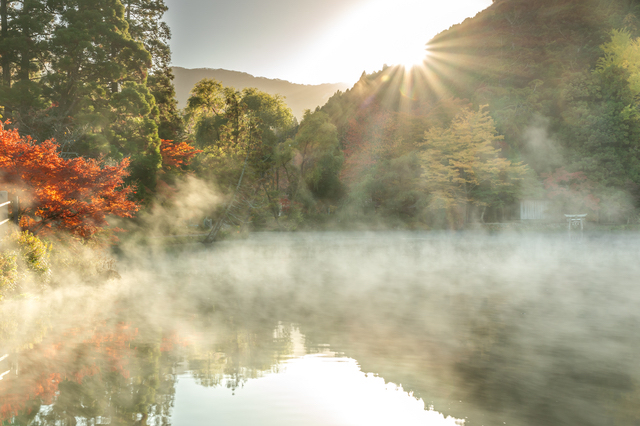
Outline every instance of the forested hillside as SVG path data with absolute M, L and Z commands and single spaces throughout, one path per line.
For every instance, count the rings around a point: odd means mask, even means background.
M 638 91 L 640 6 L 630 1 L 541 1 L 499 0 L 486 10 L 430 40 L 424 66 L 410 71 L 392 67 L 362 78 L 350 91 L 336 95 L 320 110 L 336 125 L 345 162 L 340 176 L 347 189 L 347 205 L 363 214 L 400 218 L 405 222 L 419 218 L 437 226 L 460 226 L 469 221 L 505 220 L 516 216 L 508 208 L 522 198 L 551 200 L 555 214 L 576 212 L 589 213 L 592 219 L 607 221 L 636 221 L 640 197 Z M 481 141 L 489 142 L 495 150 L 480 154 Z M 499 171 L 490 161 L 511 160 Z

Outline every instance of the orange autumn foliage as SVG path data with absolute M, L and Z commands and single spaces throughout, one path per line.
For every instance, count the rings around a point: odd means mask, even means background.
M 347 183 L 353 183 L 359 180 L 362 174 L 374 167 L 380 158 L 387 154 L 390 149 L 395 129 L 391 114 L 380 107 L 376 102 L 360 110 L 349 122 L 343 142 L 343 153 L 345 158 L 340 178 Z
M 10 374 L 0 381 L 0 424 L 10 419 L 29 407 L 34 400 L 46 405 L 52 404 L 57 397 L 60 383 L 65 379 L 81 384 L 84 378 L 93 376 L 108 371 L 117 373 L 126 379 L 130 379 L 129 362 L 130 344 L 138 334 L 138 330 L 125 323 L 119 323 L 113 329 L 104 322 L 93 329 L 72 328 L 63 333 L 59 341 L 35 345 L 33 349 L 21 353 L 21 374 L 18 376 Z M 68 362 L 71 358 L 76 362 Z
M 115 165 L 109 166 L 98 160 L 81 158 L 67 159 L 60 158 L 58 145 L 51 139 L 37 145 L 30 137 L 21 137 L 16 130 L 6 130 L 0 123 L 0 190 L 6 190 L 20 196 L 22 210 L 21 227 L 36 233 L 45 233 L 55 229 L 64 230 L 83 238 L 89 238 L 108 225 L 105 217 L 112 215 L 131 218 L 140 206 L 129 199 L 134 190 L 130 187 L 123 187 L 124 179 L 128 175 L 127 168 L 130 160 L 126 159 Z
M 172 140 L 161 140 L 161 148 L 162 162 L 164 170 L 181 169 L 189 165 L 195 155 L 202 152 L 201 150 L 197 150 L 186 142 L 174 143 Z

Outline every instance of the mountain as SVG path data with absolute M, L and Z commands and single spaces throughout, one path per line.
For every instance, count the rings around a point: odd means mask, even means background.
M 556 202 L 558 212 L 588 212 L 590 217 L 610 221 L 636 221 L 640 203 L 640 58 L 640 2 L 631 0 L 496 0 L 487 9 L 439 34 L 428 43 L 429 53 L 421 67 L 408 71 L 396 66 L 363 76 L 352 88 L 333 96 L 321 109 L 336 125 L 345 157 L 342 175 L 350 186 L 350 199 L 362 200 L 360 209 L 403 219 L 425 217 L 436 210 L 421 212 L 420 205 L 429 205 L 429 192 L 411 182 L 422 182 L 425 152 L 430 149 L 425 143 L 425 131 L 449 128 L 453 120 L 469 111 L 487 111 L 501 140 L 496 145 L 507 159 L 516 162 L 523 161 L 531 172 L 516 194 L 500 194 L 496 200 L 488 200 L 473 214 L 492 222 L 511 215 L 502 211 L 519 199 L 546 197 Z M 446 220 L 454 221 L 456 210 L 450 209 Z
M 208 78 L 220 81 L 223 85 L 233 87 L 239 90 L 249 87 L 254 87 L 272 95 L 280 95 L 285 97 L 287 105 L 292 109 L 294 115 L 300 121 L 306 108 L 313 110 L 317 107 L 324 105 L 331 96 L 338 91 L 344 91 L 350 86 L 344 83 L 309 85 L 292 83 L 284 80 L 256 77 L 244 72 L 232 71 L 221 69 L 200 68 L 196 69 L 188 69 L 180 67 L 173 67 L 173 72 L 175 76 L 174 82 L 179 108 L 185 108 L 189 94 L 194 85 L 203 78 Z

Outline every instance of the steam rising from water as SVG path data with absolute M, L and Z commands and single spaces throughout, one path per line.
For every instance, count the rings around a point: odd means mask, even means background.
M 305 339 L 307 353 L 325 345 L 358 361 L 363 371 L 377 374 L 447 415 L 468 420 L 466 424 L 631 424 L 640 417 L 640 368 L 637 363 L 640 292 L 636 281 L 640 273 L 640 242 L 636 236 L 593 236 L 577 243 L 564 235 L 507 235 L 415 233 L 327 233 L 319 234 L 254 235 L 247 241 L 217 243 L 210 251 L 197 249 L 171 254 L 128 253 L 121 262 L 122 279 L 97 288 L 68 285 L 34 300 L 7 302 L 0 315 L 5 337 L 1 345 L 7 351 L 24 346 L 38 334 L 61 334 L 77 325 L 117 319 L 135 323 L 143 336 L 150 329 L 170 330 L 182 339 L 196 342 L 190 357 L 213 352 L 213 342 L 223 342 L 226 334 L 247 330 L 259 337 L 264 329 L 270 340 L 277 324 L 296 324 Z M 64 336 L 71 343 L 85 337 L 81 334 Z
M 552 170 L 563 165 L 565 162 L 562 156 L 559 144 L 549 133 L 550 119 L 537 115 L 533 117 L 531 124 L 525 130 L 523 134 L 523 138 L 525 142 L 525 150 L 527 158 L 527 163 L 539 169 L 542 167 Z

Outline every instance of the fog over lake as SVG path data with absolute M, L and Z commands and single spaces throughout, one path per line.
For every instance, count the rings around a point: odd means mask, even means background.
M 640 239 L 637 235 L 591 235 L 572 240 L 565 234 L 508 234 L 412 232 L 253 234 L 247 240 L 219 242 L 207 249 L 196 246 L 173 250 L 125 251 L 119 263 L 121 277 L 93 287 L 70 284 L 47 292 L 39 298 L 6 301 L 0 312 L 0 403 L 2 424 L 57 425 L 68 424 L 227 425 L 447 425 L 640 425 L 639 305 Z

